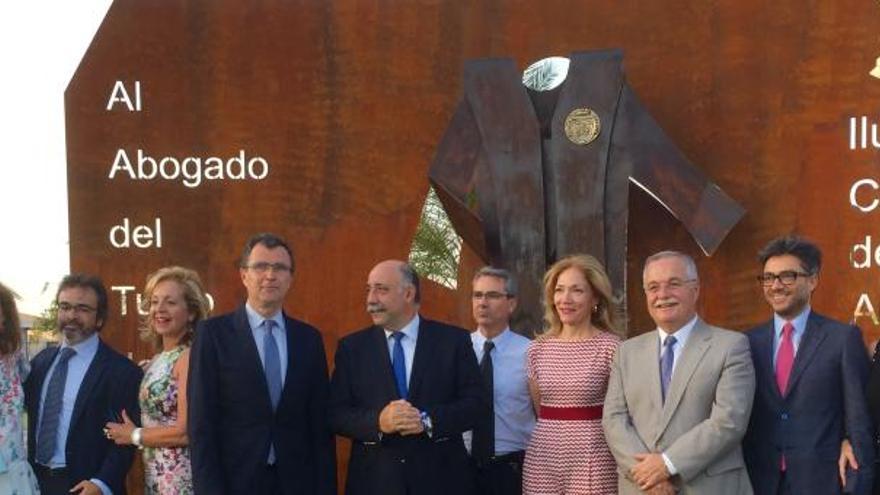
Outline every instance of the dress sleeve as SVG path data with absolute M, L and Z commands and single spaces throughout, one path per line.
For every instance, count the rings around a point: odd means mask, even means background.
M 537 365 L 539 350 L 539 343 L 536 341 L 532 341 L 527 348 L 526 363 L 527 377 L 532 380 L 537 380 Z

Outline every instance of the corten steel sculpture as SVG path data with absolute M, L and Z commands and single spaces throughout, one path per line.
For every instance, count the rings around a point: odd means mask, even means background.
M 464 94 L 438 148 L 428 176 L 458 233 L 486 262 L 512 270 L 521 282 L 520 313 L 513 328 L 527 334 L 541 326 L 541 279 L 547 266 L 566 254 L 581 252 L 592 254 L 606 265 L 617 297 L 625 306 L 625 291 L 629 181 L 636 183 L 679 219 L 705 253 L 710 256 L 746 211 L 689 162 L 648 113 L 624 79 L 621 50 L 578 52 L 571 56 L 568 74 L 563 85 L 551 91 L 536 92 L 526 88 L 513 59 L 489 59 L 469 61 L 464 68 Z M 599 121 L 586 119 L 589 129 L 565 129 L 567 117 L 578 108 L 581 115 L 593 114 Z

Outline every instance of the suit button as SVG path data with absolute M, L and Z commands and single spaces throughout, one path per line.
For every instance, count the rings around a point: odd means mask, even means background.
M 403 464 L 407 463 L 406 462 L 406 460 L 407 459 L 404 458 L 400 459 L 400 463 Z

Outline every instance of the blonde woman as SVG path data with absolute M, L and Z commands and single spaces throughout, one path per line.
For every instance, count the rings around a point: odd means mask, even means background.
M 603 266 L 591 255 L 573 255 L 557 261 L 544 276 L 545 330 L 530 344 L 527 354 L 527 369 L 530 393 L 539 418 L 525 455 L 523 490 L 525 494 L 617 494 L 616 463 L 606 443 L 601 422 L 603 403 L 607 387 L 612 359 L 620 343 L 616 330 L 617 309 L 613 300 L 611 285 Z
M 187 401 L 186 384 L 189 365 L 190 346 L 195 326 L 208 315 L 208 302 L 201 282 L 197 273 L 189 269 L 173 266 L 160 269 L 148 277 L 141 306 L 148 312 L 141 329 L 141 338 L 153 343 L 158 352 L 149 363 L 140 388 L 139 397 L 143 427 L 138 429 L 123 410 L 121 423 L 107 423 L 107 437 L 122 445 L 133 444 L 144 449 L 146 495 L 180 495 L 193 493 L 192 477 L 187 434 Z

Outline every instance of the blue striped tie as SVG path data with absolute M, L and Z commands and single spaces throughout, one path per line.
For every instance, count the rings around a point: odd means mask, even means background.
M 36 450 L 36 459 L 39 464 L 48 466 L 56 450 L 58 428 L 63 402 L 64 391 L 68 369 L 68 360 L 77 353 L 73 348 L 65 347 L 60 350 L 59 357 L 49 382 L 43 405 L 43 409 L 37 441 Z
M 661 388 L 662 398 L 664 402 L 667 394 L 673 372 L 674 358 L 674 347 L 677 342 L 676 336 L 669 335 L 663 343 L 665 349 L 663 356 L 661 359 Z

